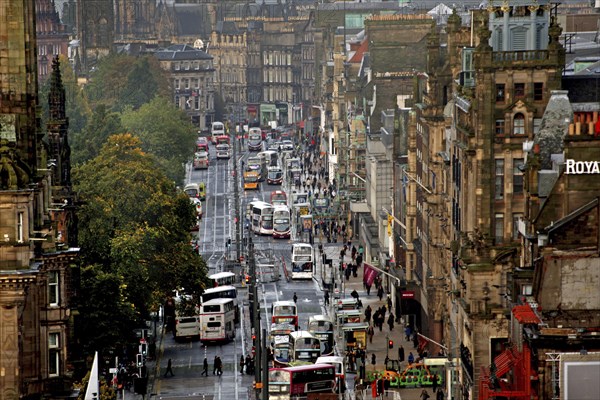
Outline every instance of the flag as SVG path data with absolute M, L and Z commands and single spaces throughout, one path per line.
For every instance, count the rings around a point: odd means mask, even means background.
M 418 353 L 422 353 L 427 345 L 429 341 L 426 337 L 420 334 L 418 334 L 418 344 L 417 351 Z
M 100 398 L 99 388 L 98 369 L 98 354 L 96 351 L 94 358 L 86 392 L 84 400 L 92 400 Z
M 376 276 L 378 275 L 378 271 L 373 268 L 370 264 L 364 263 L 364 280 L 365 284 L 369 286 L 373 284 L 374 281 Z

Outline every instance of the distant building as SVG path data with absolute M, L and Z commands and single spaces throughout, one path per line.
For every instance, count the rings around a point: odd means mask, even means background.
M 70 32 L 68 32 L 66 25 L 61 22 L 59 14 L 55 7 L 54 1 L 48 0 L 36 0 L 35 4 L 36 9 L 37 58 L 38 76 L 40 82 L 45 81 L 51 73 L 51 67 L 52 61 L 55 56 L 62 55 L 67 56 L 70 37 Z
M 173 90 L 173 101 L 175 106 L 184 111 L 190 116 L 191 122 L 201 130 L 208 128 L 214 119 L 214 91 L 215 69 L 213 65 L 213 57 L 207 54 L 204 50 L 187 45 L 173 45 L 165 49 L 159 50 L 154 53 L 158 59 L 163 70 L 167 71 Z

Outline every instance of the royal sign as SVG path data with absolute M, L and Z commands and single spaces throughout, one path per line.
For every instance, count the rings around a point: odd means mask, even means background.
M 565 174 L 600 174 L 600 161 L 576 161 L 572 159 L 566 159 L 566 167 Z

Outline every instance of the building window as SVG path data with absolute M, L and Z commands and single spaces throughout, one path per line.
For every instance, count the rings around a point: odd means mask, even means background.
M 495 123 L 495 131 L 496 135 L 504 135 L 505 131 L 505 120 L 503 119 L 497 119 Z
M 503 84 L 496 84 L 496 102 L 504 102 L 505 100 L 505 85 Z
M 543 83 L 541 82 L 535 82 L 534 85 L 534 100 L 537 101 L 542 101 L 543 99 Z
M 516 158 L 518 159 L 513 159 L 513 194 L 522 194 L 524 189 L 524 177 L 522 169 L 524 165 L 524 159 L 520 158 Z
M 59 271 L 49 271 L 48 276 L 48 294 L 49 304 L 52 306 L 57 306 L 59 303 Z
M 180 70 L 180 63 L 176 62 L 175 64 L 174 62 L 174 69 L 177 70 L 175 71 Z
M 500 213 L 496 213 L 495 216 L 495 239 L 496 243 L 502 243 L 504 238 L 504 214 Z
M 522 113 L 518 113 L 514 115 L 513 124 L 513 134 L 516 135 L 524 135 L 525 133 L 525 118 L 523 114 Z
M 49 376 L 58 376 L 60 373 L 60 333 L 49 333 L 48 338 L 48 372 Z
M 180 108 L 180 100 L 179 96 L 175 96 L 174 100 L 174 104 L 176 108 Z
M 503 199 L 504 191 L 504 159 L 496 159 L 495 162 L 495 199 Z
M 19 243 L 23 243 L 24 239 L 24 230 L 23 226 L 24 220 L 24 213 L 22 212 L 18 212 L 17 225 L 17 242 Z
M 174 81 L 174 85 L 175 89 L 180 89 L 180 83 L 179 79 L 175 79 Z
M 189 89 L 189 79 L 187 78 L 185 79 L 184 80 L 185 89 Z
M 515 83 L 514 86 L 514 95 L 515 99 L 522 98 L 525 96 L 525 84 L 523 83 Z
M 519 229 L 518 231 L 519 222 L 523 217 L 523 213 L 513 213 L 513 217 L 512 236 L 513 240 L 517 240 L 519 236 Z

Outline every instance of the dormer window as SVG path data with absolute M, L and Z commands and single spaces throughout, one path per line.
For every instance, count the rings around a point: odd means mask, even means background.
M 516 135 L 524 135 L 525 133 L 525 118 L 523 114 L 522 113 L 518 113 L 514 115 L 513 122 L 513 134 Z

